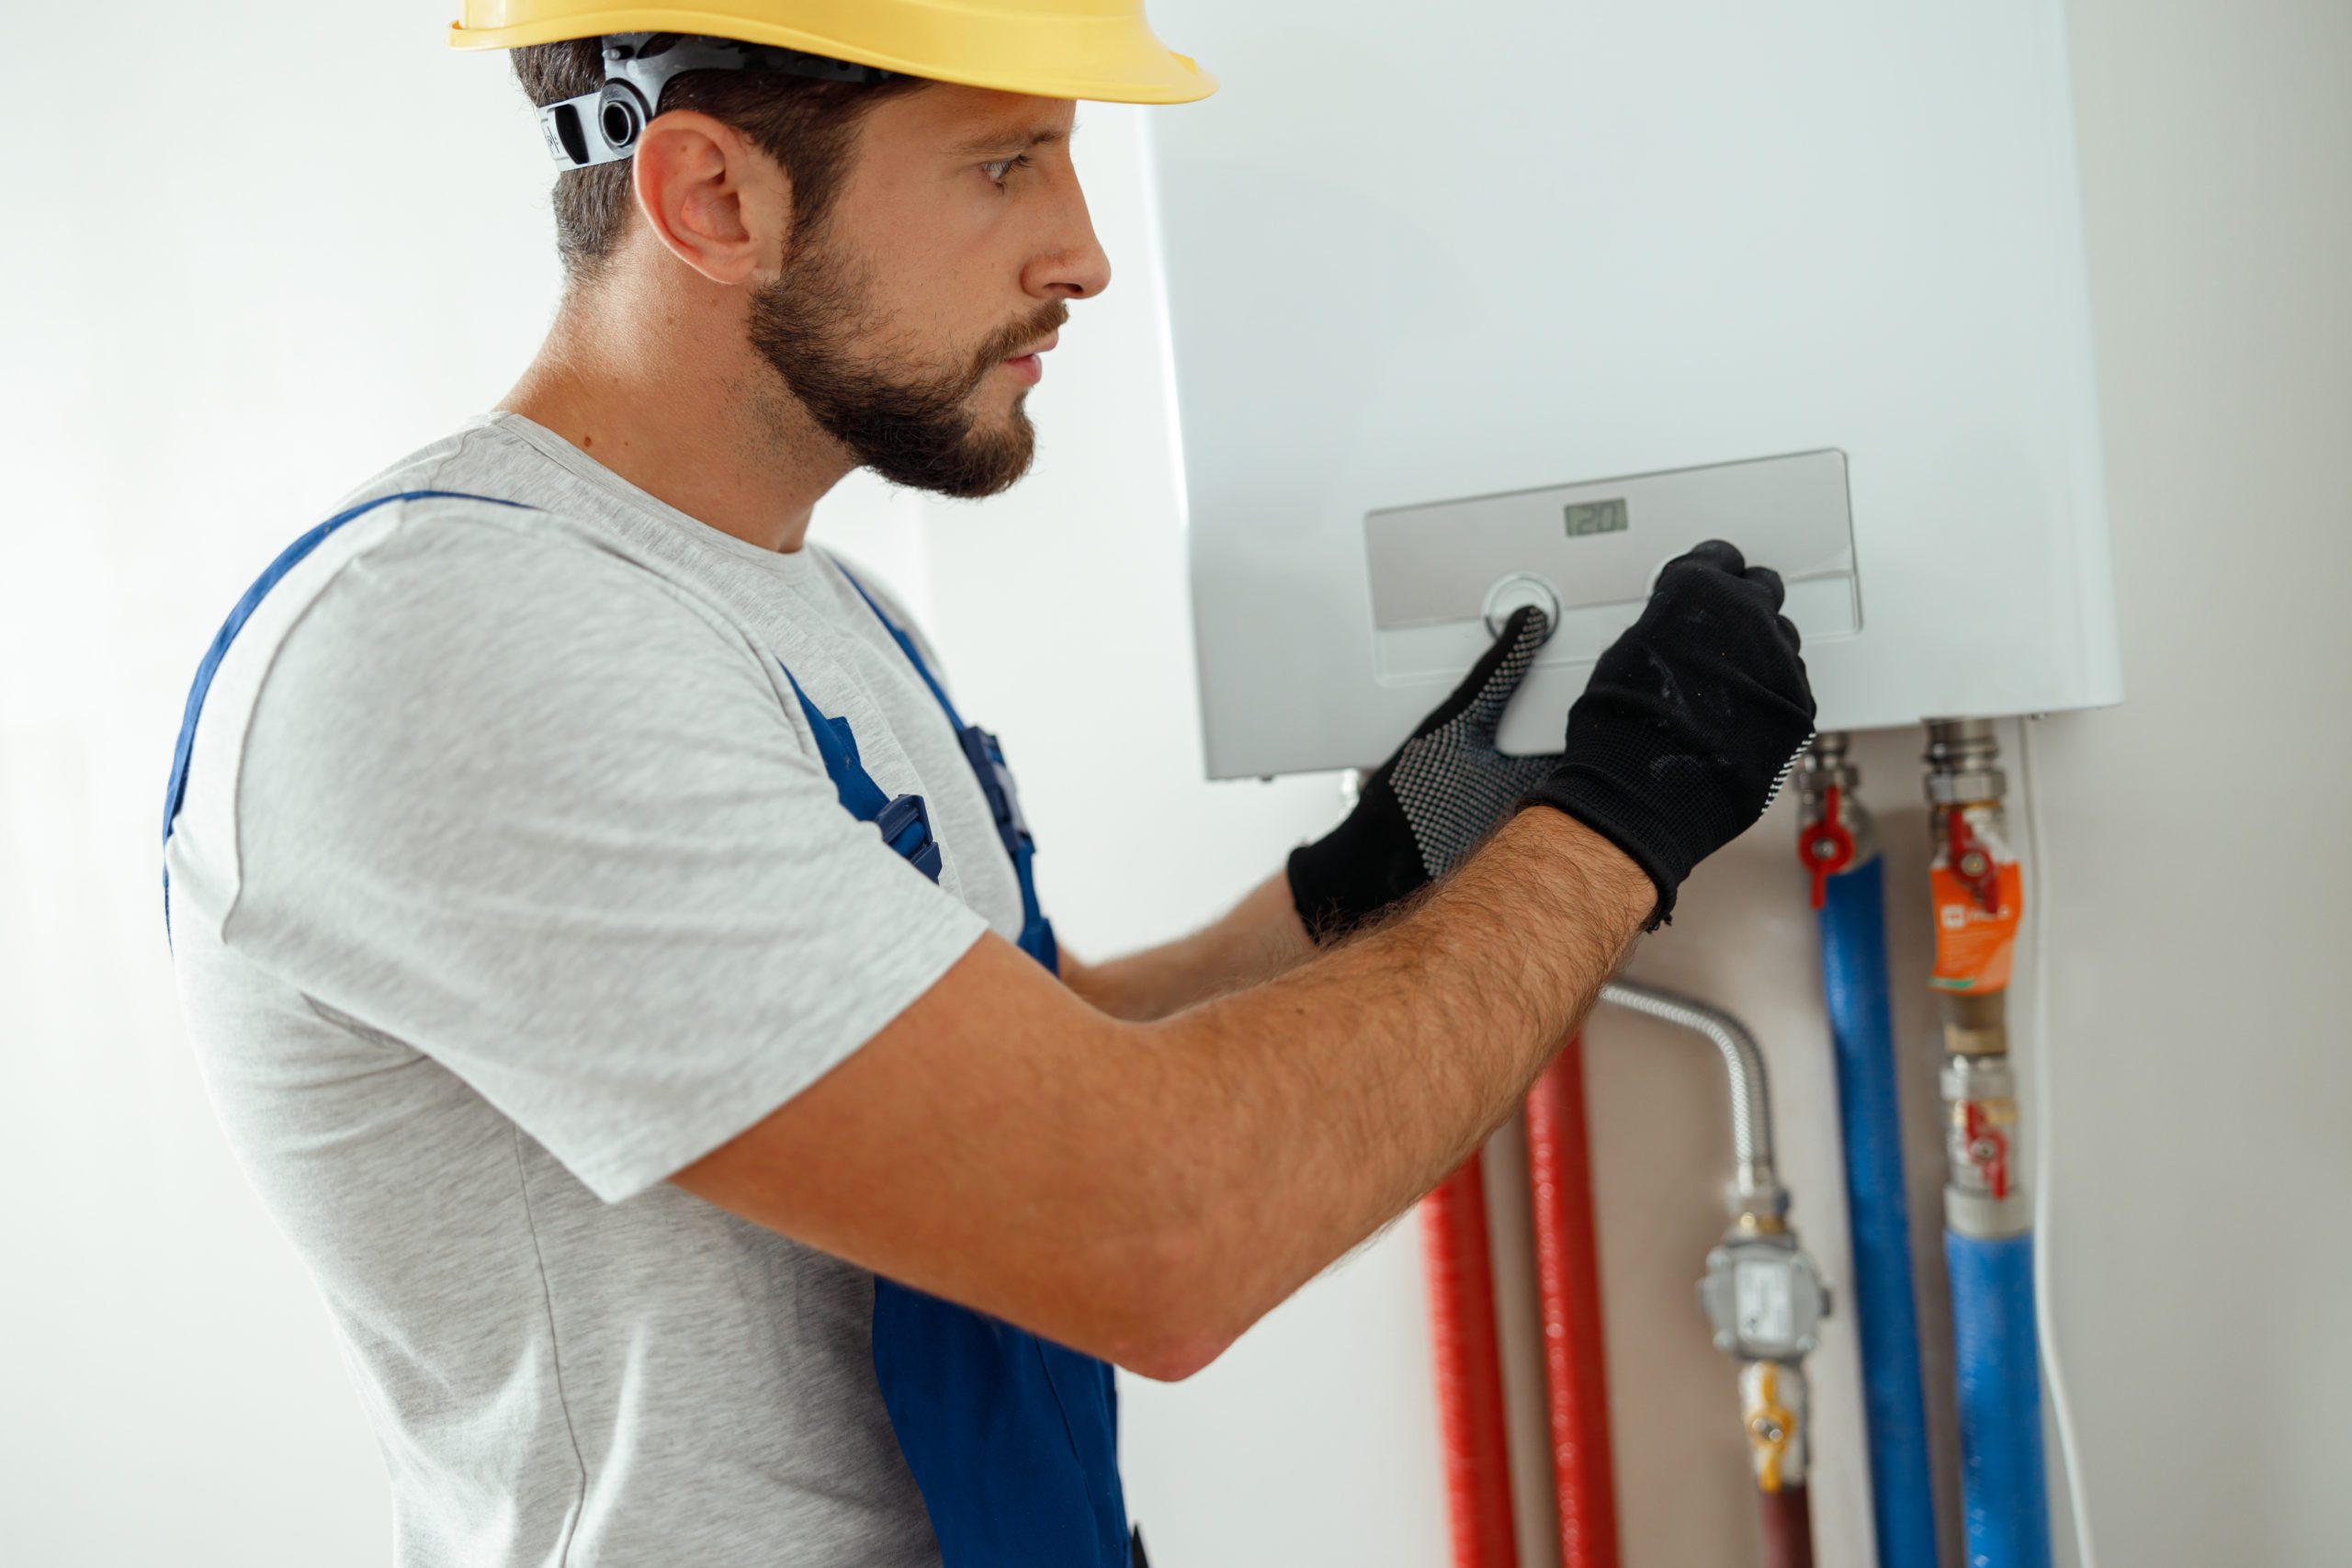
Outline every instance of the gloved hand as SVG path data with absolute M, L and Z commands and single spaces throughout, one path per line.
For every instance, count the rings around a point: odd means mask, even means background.
M 1449 697 L 1427 716 L 1399 750 L 1364 781 L 1351 814 L 1326 838 L 1295 851 L 1287 864 L 1293 900 L 1306 929 L 1317 942 L 1326 942 L 1362 924 L 1442 874 L 1503 821 L 1559 766 L 1558 756 L 1506 757 L 1496 749 L 1496 733 L 1504 707 L 1526 673 L 1550 630 L 1541 611 L 1526 606 L 1514 613 L 1493 645 Z
M 1660 896 L 1647 930 L 1669 918 L 1677 889 L 1694 865 L 1757 821 L 1811 739 L 1815 711 L 1794 625 L 1779 613 L 1786 593 L 1777 572 L 1749 566 L 1731 544 L 1711 540 L 1666 566 L 1641 618 L 1600 658 L 1587 689 L 1569 712 L 1566 752 L 1525 801 L 1560 808 L 1612 841 L 1649 874 Z

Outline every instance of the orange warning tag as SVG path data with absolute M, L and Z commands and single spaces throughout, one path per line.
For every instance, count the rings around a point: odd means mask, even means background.
M 2005 989 L 2010 981 L 2015 940 L 2022 909 L 2022 875 L 2006 839 L 1999 807 L 1987 804 L 1949 808 L 1930 875 L 1936 930 L 1936 964 L 1929 983 L 1936 990 L 1979 994 Z

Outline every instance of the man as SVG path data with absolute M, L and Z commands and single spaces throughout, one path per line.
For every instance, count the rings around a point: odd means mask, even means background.
M 393 1477 L 401 1562 L 1114 1566 L 1128 1555 L 1109 1367 L 1179 1379 L 1440 1180 L 1507 1112 L 1693 863 L 1754 821 L 1810 732 L 1812 703 L 1777 579 L 1717 543 L 1670 565 L 1642 620 L 1600 662 L 1555 758 L 1502 758 L 1494 727 L 1548 628 L 1523 611 L 1459 689 L 1369 781 L 1355 811 L 1205 932 L 1113 964 L 1059 955 L 1029 876 L 1030 841 L 993 738 L 963 723 L 901 611 L 805 541 L 815 502 L 854 468 L 951 496 L 999 492 L 1026 469 L 1034 436 L 1022 402 L 1073 302 L 1108 286 L 1068 149 L 1075 97 L 1178 102 L 1214 85 L 1153 39 L 1132 0 L 933 6 L 748 0 L 692 14 L 727 39 L 660 31 L 682 12 L 484 1 L 457 28 L 460 44 L 512 48 L 560 164 L 557 220 L 571 286 L 543 352 L 498 409 L 365 483 L 242 602 L 198 676 L 166 810 L 167 910 L 193 1035 L 222 1120 L 257 1187 L 321 1281 Z

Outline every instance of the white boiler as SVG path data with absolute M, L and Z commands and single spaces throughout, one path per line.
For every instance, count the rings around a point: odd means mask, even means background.
M 1720 535 L 1785 573 L 1827 729 L 2082 707 L 2120 699 L 2064 21 L 2058 0 L 1155 0 L 1156 27 L 1223 80 L 1217 96 L 1147 119 L 1174 355 L 1207 766 L 1219 778 L 1372 764 L 1439 698 L 1486 642 L 1487 618 L 1524 601 L 1556 606 L 1561 625 L 1504 726 L 1510 750 L 1550 750 L 1596 652 L 1635 614 L 1657 566 L 1698 539 Z

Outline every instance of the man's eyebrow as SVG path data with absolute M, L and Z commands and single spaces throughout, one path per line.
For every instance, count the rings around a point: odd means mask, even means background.
M 959 157 L 992 152 L 1018 152 L 1037 146 L 1066 141 L 1076 128 L 1074 124 L 1067 130 L 1059 127 L 1031 128 L 1011 127 L 987 132 L 955 144 L 948 149 L 949 155 Z

